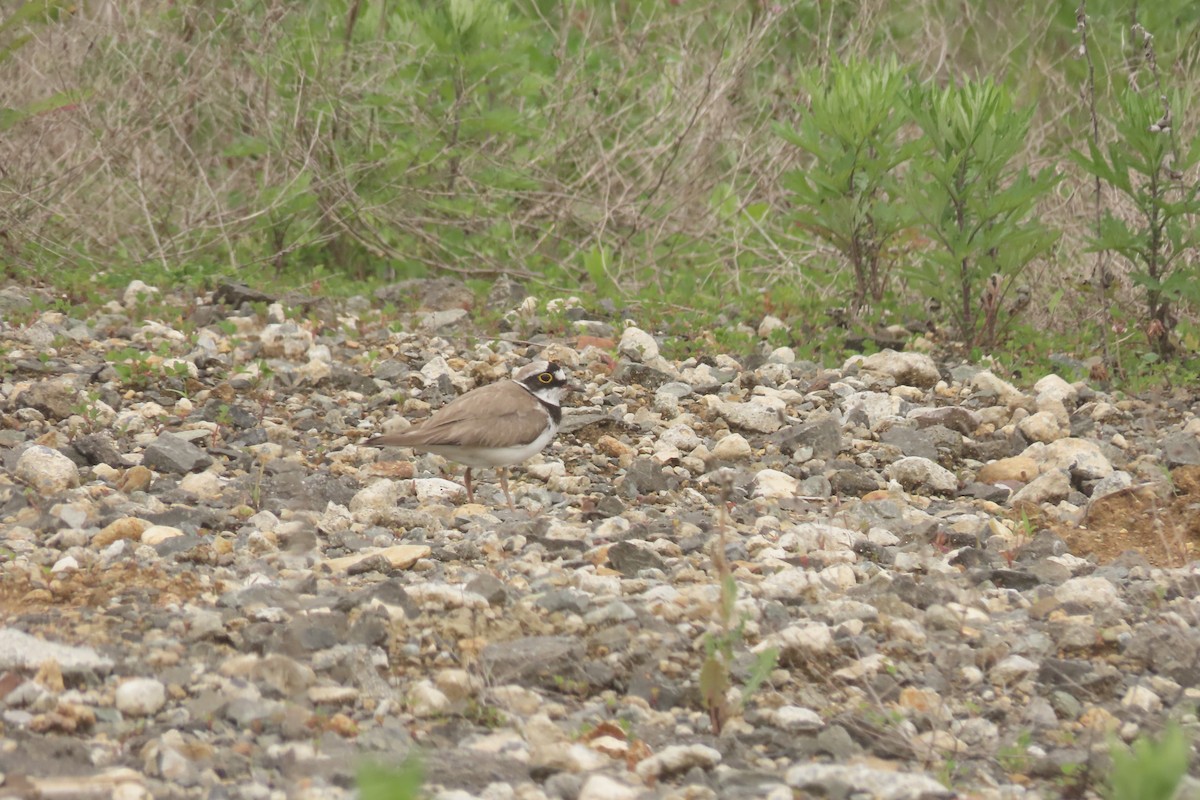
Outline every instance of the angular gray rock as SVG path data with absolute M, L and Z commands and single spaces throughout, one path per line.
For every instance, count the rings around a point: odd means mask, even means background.
M 205 451 L 183 438 L 171 433 L 163 433 L 153 442 L 146 447 L 143 456 L 143 464 L 153 469 L 169 473 L 184 474 L 206 468 L 213 463 L 213 459 Z

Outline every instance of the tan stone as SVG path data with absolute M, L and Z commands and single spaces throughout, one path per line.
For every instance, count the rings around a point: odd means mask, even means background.
M 1000 459 L 989 463 L 980 468 L 977 475 L 977 480 L 982 483 L 996 483 L 1004 481 L 1012 481 L 1029 482 L 1038 476 L 1039 469 L 1036 463 L 1032 458 L 1025 456 L 1015 456 L 1010 458 Z
M 122 539 L 138 540 L 146 529 L 151 528 L 151 522 L 135 517 L 123 517 L 111 523 L 96 534 L 92 539 L 92 545 L 98 548 L 102 548 Z
M 128 494 L 136 491 L 144 491 L 149 485 L 153 477 L 152 471 L 148 468 L 144 466 L 138 465 L 127 470 L 118 483 L 118 488 L 122 491 Z
M 355 564 L 367 558 L 379 556 L 386 558 L 394 569 L 407 569 L 411 567 L 420 559 L 429 556 L 432 552 L 430 547 L 423 545 L 397 545 L 386 548 L 328 560 L 324 563 L 331 571 L 345 571 Z

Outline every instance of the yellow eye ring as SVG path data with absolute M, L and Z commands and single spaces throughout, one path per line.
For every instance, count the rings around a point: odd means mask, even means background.
M 546 384 L 553 382 L 554 378 L 553 374 L 548 372 L 544 372 L 538 375 L 539 382 Z

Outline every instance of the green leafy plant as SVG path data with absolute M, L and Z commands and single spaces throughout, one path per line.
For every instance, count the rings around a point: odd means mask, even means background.
M 417 758 L 410 756 L 397 768 L 384 767 L 376 764 L 365 764 L 360 767 L 357 774 L 358 796 L 361 800 L 418 800 L 424 777 L 423 767 Z
M 702 702 L 707 710 L 714 733 L 719 735 L 725 722 L 740 710 L 766 679 L 777 663 L 779 653 L 777 648 L 768 648 L 758 653 L 748 676 L 742 686 L 737 704 L 729 702 L 729 691 L 732 686 L 732 666 L 738 651 L 744 644 L 745 618 L 736 616 L 738 588 L 725 556 L 727 517 L 727 507 L 732 487 L 732 476 L 722 469 L 717 478 L 722 491 L 719 509 L 718 534 L 712 556 L 720 583 L 720 599 L 717 610 L 717 630 L 706 634 L 704 641 L 705 653 L 698 679 Z
M 1167 357 L 1178 349 L 1172 336 L 1177 322 L 1176 306 L 1200 307 L 1200 270 L 1186 258 L 1200 243 L 1200 182 L 1187 175 L 1200 159 L 1200 137 L 1193 137 L 1181 151 L 1171 118 L 1186 114 L 1184 98 L 1177 90 L 1160 97 L 1125 86 L 1116 95 L 1118 110 L 1111 118 L 1117 139 L 1103 148 L 1090 139 L 1087 152 L 1073 151 L 1075 162 L 1110 187 L 1137 212 L 1133 221 L 1106 208 L 1092 241 L 1094 250 L 1116 253 L 1130 265 L 1132 281 L 1144 291 L 1145 334 L 1156 357 Z
M 1113 763 L 1107 795 L 1111 800 L 1172 800 L 1188 770 L 1191 757 L 1191 744 L 1178 725 L 1171 722 L 1157 739 L 1143 735 L 1138 737 L 1128 749 L 1118 742 L 1112 743 L 1111 752 Z
M 989 79 L 944 88 L 928 85 L 913 88 L 908 95 L 909 111 L 924 135 L 925 146 L 913 159 L 907 195 L 920 220 L 920 229 L 935 245 L 911 273 L 950 314 L 958 336 L 966 345 L 994 347 L 1001 341 L 1008 323 L 1020 311 L 1019 304 L 1005 305 L 1016 296 L 1019 276 L 1032 261 L 1048 252 L 1059 236 L 1037 219 L 1038 202 L 1062 177 L 1045 170 L 1035 173 L 1016 166 L 1016 158 L 1025 149 L 1032 111 L 1016 109 L 1008 92 Z
M 881 64 L 853 60 L 833 65 L 827 74 L 810 70 L 801 83 L 810 96 L 809 108 L 795 127 L 776 125 L 776 133 L 812 158 L 783 177 L 783 185 L 791 192 L 794 206 L 790 216 L 793 223 L 831 244 L 853 267 L 852 305 L 856 312 L 869 303 L 881 302 L 889 290 L 897 235 L 912 222 L 909 207 L 899 199 L 899 169 L 913 154 L 916 144 L 902 142 L 901 131 L 908 117 L 903 101 L 908 76 L 894 60 Z

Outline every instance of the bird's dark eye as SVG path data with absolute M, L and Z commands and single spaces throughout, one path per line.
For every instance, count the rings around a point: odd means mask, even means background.
M 540 383 L 549 384 L 553 382 L 554 378 L 553 374 L 549 372 L 543 372 L 538 375 L 538 379 Z

